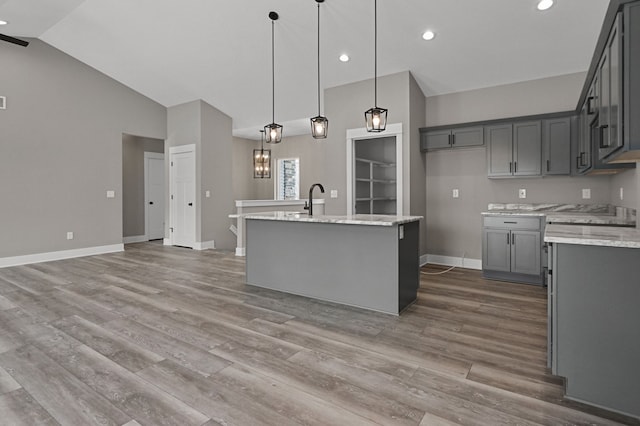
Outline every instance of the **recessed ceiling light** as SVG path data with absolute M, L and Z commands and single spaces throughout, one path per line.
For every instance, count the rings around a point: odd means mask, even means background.
M 537 6 L 537 9 L 541 11 L 547 10 L 553 6 L 554 2 L 553 0 L 540 0 Z
M 435 38 L 435 34 L 433 31 L 427 30 L 429 31 L 425 31 L 422 36 L 423 39 L 429 41 L 434 39 Z
M 350 58 L 347 54 L 342 54 L 341 56 L 340 54 L 339 60 L 342 62 L 347 62 L 351 59 Z
M 8 23 L 7 21 L 1 20 L 0 21 L 0 25 L 7 25 Z

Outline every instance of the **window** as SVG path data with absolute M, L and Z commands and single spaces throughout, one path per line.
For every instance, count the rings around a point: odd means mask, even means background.
M 276 200 L 299 199 L 299 158 L 289 158 L 285 159 L 277 159 Z

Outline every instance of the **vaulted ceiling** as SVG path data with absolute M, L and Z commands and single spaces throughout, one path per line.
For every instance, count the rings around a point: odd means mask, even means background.
M 316 75 L 317 2 L 310 0 L 0 0 L 0 19 L 10 22 L 0 32 L 19 37 L 36 37 L 104 73 L 167 107 L 197 99 L 204 100 L 232 117 L 235 135 L 254 138 L 261 127 L 271 121 L 271 23 L 268 11 L 278 11 L 280 18 L 275 25 L 275 55 L 276 121 L 285 125 L 285 136 L 307 131 L 308 118 L 317 114 Z M 551 9 L 541 12 L 536 9 L 537 0 L 378 0 L 378 76 L 410 70 L 426 96 L 449 93 L 587 70 L 608 4 L 608 0 L 557 0 Z M 332 87 L 373 77 L 373 0 L 326 0 L 321 6 L 321 78 L 323 87 Z M 427 42 L 420 37 L 427 28 L 437 33 L 434 40 Z M 352 59 L 344 64 L 337 59 L 343 52 Z

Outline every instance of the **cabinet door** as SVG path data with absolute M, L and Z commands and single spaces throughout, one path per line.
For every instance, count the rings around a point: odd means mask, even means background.
M 571 117 L 565 117 L 557 119 L 547 120 L 543 121 L 544 129 L 544 142 L 545 152 L 544 175 L 568 175 L 571 171 L 571 160 L 570 156 L 571 146 Z
M 483 233 L 483 262 L 482 267 L 486 270 L 510 272 L 511 268 L 511 232 L 507 229 L 484 228 Z
M 487 157 L 488 177 L 512 176 L 513 160 L 513 132 L 511 123 L 505 125 L 487 126 L 485 129 L 485 139 L 487 142 Z
M 609 153 L 622 146 L 622 117 L 621 112 L 622 90 L 622 65 L 621 18 L 619 14 L 617 18 L 610 36 L 608 45 L 609 55 L 609 74 L 610 82 L 609 87 L 610 91 L 609 96 L 609 142 L 610 146 Z
M 516 176 L 533 176 L 541 174 L 541 154 L 542 150 L 541 131 L 541 124 L 539 120 L 531 122 L 515 123 L 513 126 L 513 157 L 514 161 L 513 168 L 513 174 Z
M 515 230 L 511 232 L 511 272 L 524 274 L 537 275 L 541 274 L 541 235 L 539 231 L 527 231 Z
M 599 77 L 600 98 L 599 119 L 599 131 L 600 129 L 599 157 L 602 158 L 607 154 L 610 144 L 609 133 L 609 129 L 608 131 L 610 120 L 609 114 L 610 96 L 610 62 L 608 49 L 605 49 L 598 69 Z
M 427 132 L 422 135 L 422 150 L 431 150 L 447 148 L 451 147 L 451 130 L 440 130 L 438 131 L 431 131 Z
M 484 144 L 484 130 L 482 126 L 478 127 L 474 127 L 455 129 L 452 130 L 452 147 L 459 147 L 480 146 Z

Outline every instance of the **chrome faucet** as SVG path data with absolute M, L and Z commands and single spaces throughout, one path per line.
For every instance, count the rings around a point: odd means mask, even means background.
M 309 192 L 309 197 L 308 202 L 305 202 L 305 204 L 304 209 L 309 211 L 308 215 L 311 216 L 313 215 L 313 204 L 312 199 L 313 191 L 316 186 L 320 189 L 321 193 L 325 192 L 323 185 L 319 183 L 315 183 L 310 187 Z

